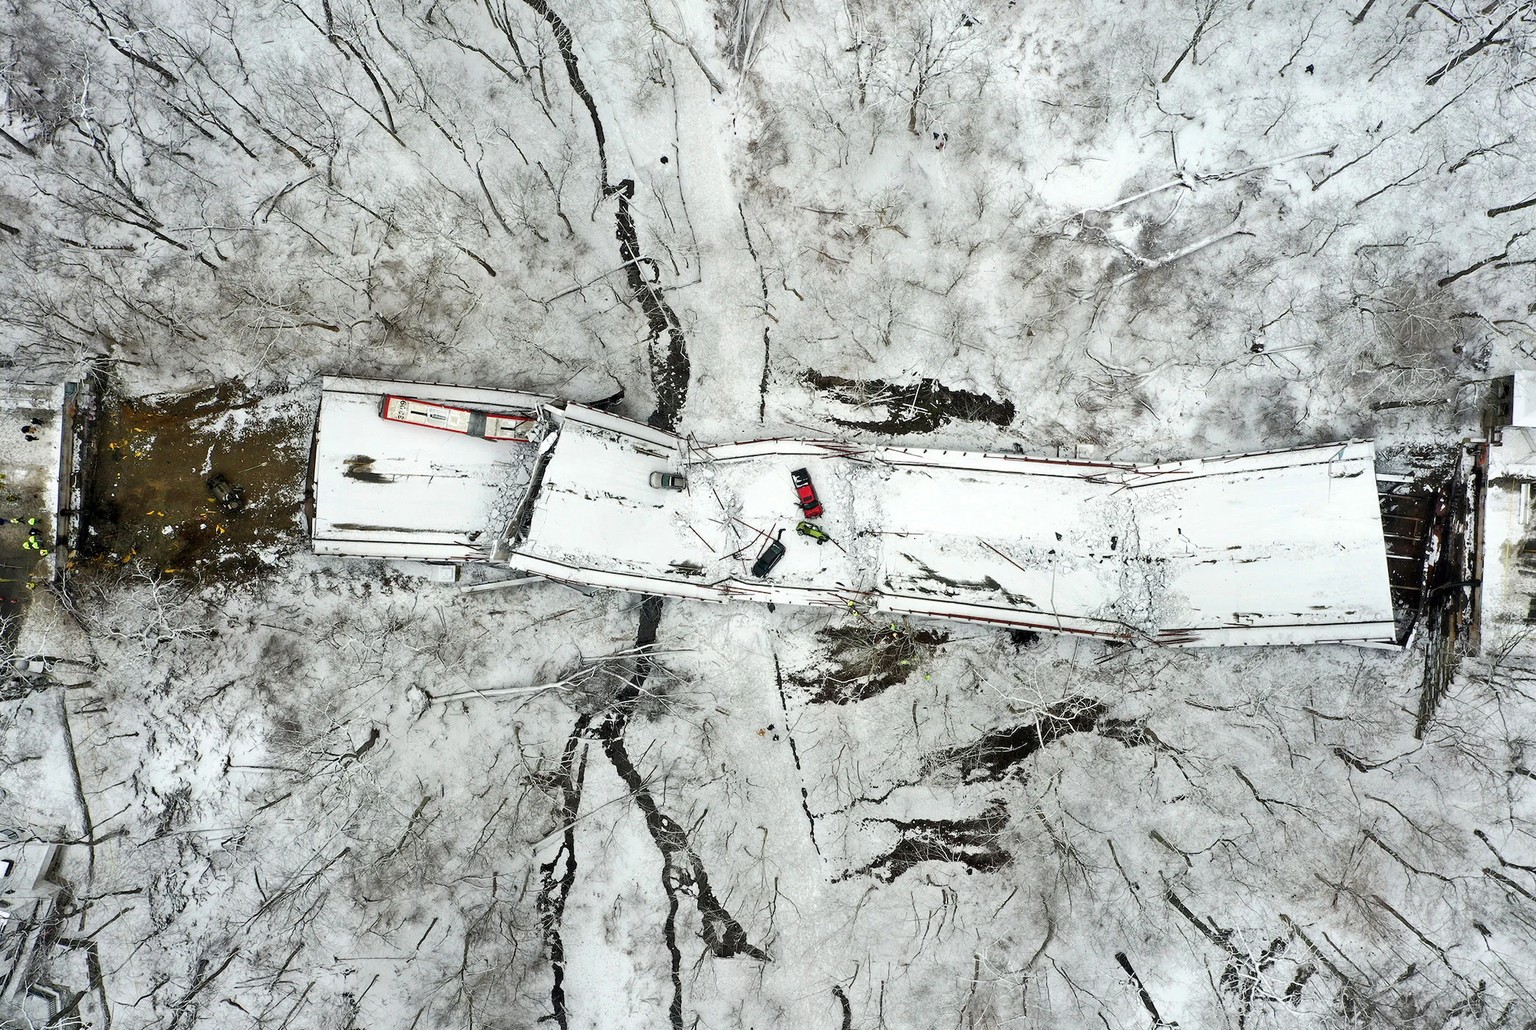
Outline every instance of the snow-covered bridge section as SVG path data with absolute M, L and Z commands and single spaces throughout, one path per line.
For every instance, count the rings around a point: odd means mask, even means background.
M 861 446 L 822 440 L 775 440 L 705 446 L 602 411 L 574 404 L 550 415 L 560 423 L 522 513 L 503 543 L 508 563 L 515 568 L 574 584 L 716 601 L 739 599 L 874 609 L 1151 644 L 1202 646 L 1391 641 L 1394 626 L 1371 443 L 1358 442 L 1145 466 L 892 446 Z M 800 516 L 789 472 L 808 468 L 826 512 L 817 522 L 833 539 L 823 545 L 794 532 Z M 788 554 L 765 578 L 750 575 L 753 559 L 781 530 Z M 649 478 L 655 470 L 686 474 L 685 493 L 653 488 Z
M 530 443 L 486 439 L 381 418 L 384 400 L 394 394 L 429 402 L 496 412 L 526 412 L 531 417 L 551 398 L 493 389 L 325 376 L 311 457 L 309 496 L 312 547 L 320 554 L 419 560 L 451 563 L 488 560 L 493 544 L 526 491 L 535 449 Z

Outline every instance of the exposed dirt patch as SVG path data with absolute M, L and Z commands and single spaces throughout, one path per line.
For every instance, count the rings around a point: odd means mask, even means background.
M 817 655 L 822 658 L 813 669 L 785 677 L 794 687 L 809 692 L 808 702 L 842 704 L 865 700 L 905 681 L 929 659 L 938 647 L 949 641 L 949 634 L 939 631 L 914 629 L 904 623 L 877 624 L 865 621 L 846 625 L 828 627 L 817 632 L 824 648 Z
M 236 577 L 255 573 L 302 540 L 301 504 L 312 412 L 289 397 L 264 398 L 247 396 L 237 385 L 225 384 L 191 394 L 130 400 L 107 398 L 98 417 L 95 458 L 89 472 L 81 545 L 76 560 L 81 565 L 142 562 L 163 574 Z M 237 512 L 224 511 L 210 493 L 208 479 L 219 473 L 244 492 L 244 507 Z
M 923 378 L 909 384 L 897 384 L 878 379 L 858 380 L 826 375 L 810 370 L 805 373 L 805 382 L 834 400 L 852 407 L 885 412 L 885 417 L 864 420 L 832 417 L 831 421 L 843 426 L 889 435 L 899 435 L 934 432 L 947 421 L 965 421 L 987 423 L 1001 427 L 1009 426 L 1016 415 L 1012 401 L 1001 401 L 981 393 L 949 388 L 931 378 Z

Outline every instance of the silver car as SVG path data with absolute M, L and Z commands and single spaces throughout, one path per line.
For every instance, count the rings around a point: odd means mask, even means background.
M 679 491 L 684 491 L 688 488 L 686 476 L 679 474 L 661 471 L 655 471 L 650 474 L 649 481 L 650 486 L 657 489 L 667 489 Z

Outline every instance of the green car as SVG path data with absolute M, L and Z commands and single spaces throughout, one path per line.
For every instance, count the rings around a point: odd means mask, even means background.
M 796 527 L 796 531 L 800 534 L 816 540 L 818 545 L 828 542 L 832 539 L 826 532 L 812 522 L 805 520 L 800 520 Z

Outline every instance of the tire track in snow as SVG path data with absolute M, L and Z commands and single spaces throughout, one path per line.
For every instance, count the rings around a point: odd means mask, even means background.
M 698 248 L 699 282 L 687 290 L 692 314 L 698 317 L 692 352 L 704 374 L 692 387 L 706 409 L 693 411 L 694 428 L 701 432 L 700 415 L 724 428 L 737 426 L 743 413 L 765 403 L 766 384 L 769 378 L 767 288 L 740 200 L 727 149 L 735 141 L 735 122 L 725 97 L 717 96 L 710 81 L 693 61 L 676 62 L 671 73 L 678 155 L 678 185 Z M 701 39 L 713 38 L 714 29 L 705 4 L 678 5 L 678 15 L 694 19 L 682 29 Z M 752 366 L 759 352 L 763 355 L 762 394 Z
M 677 942 L 676 921 L 682 895 L 693 894 L 703 923 L 702 936 L 710 952 L 719 959 L 746 956 L 769 962 L 767 952 L 749 942 L 744 928 L 721 903 L 711 887 L 708 874 L 682 826 L 660 809 L 628 754 L 624 733 L 654 664 L 648 654 L 640 654 L 630 679 L 593 732 L 602 742 L 603 749 L 642 814 L 648 831 L 663 858 L 662 885 L 668 900 L 668 911 L 662 933 L 669 954 L 673 995 L 668 1009 L 672 1030 L 683 1029 L 681 955 Z M 655 643 L 663 607 L 662 598 L 649 595 L 642 604 L 636 647 L 648 648 Z
M 704 944 L 719 959 L 744 955 L 768 962 L 768 953 L 748 940 L 745 929 L 715 896 L 702 862 L 693 850 L 683 827 L 660 809 L 629 756 L 624 733 L 654 663 L 645 652 L 655 641 L 663 609 L 662 598 L 651 595 L 643 601 L 635 645 L 642 650 L 628 683 L 595 726 L 589 726 L 590 716 L 580 716 L 568 740 L 562 761 L 565 836 L 559 852 L 547 866 L 540 901 L 555 979 L 551 992 L 555 1020 L 562 1029 L 568 1025 L 564 991 L 564 952 L 561 928 L 565 903 L 576 877 L 574 826 L 580 799 L 580 770 L 574 760 L 580 739 L 595 736 L 638 807 L 663 860 L 662 885 L 669 903 L 662 934 L 670 959 L 672 992 L 668 1018 L 674 1030 L 683 1029 L 681 958 L 675 925 L 682 895 L 693 894 L 702 919 Z M 691 367 L 687 344 L 679 319 L 661 291 L 659 264 L 642 254 L 630 205 L 634 195 L 633 179 L 609 184 L 605 134 L 596 105 L 582 78 L 571 32 L 545 0 L 523 1 L 551 27 L 571 85 L 591 117 L 598 153 L 603 196 L 617 199 L 616 235 L 629 282 L 648 320 L 647 343 L 657 404 L 648 424 L 671 431 L 676 430 L 688 398 Z
M 783 677 L 779 658 L 776 650 L 773 656 L 774 664 L 774 674 L 784 719 L 784 730 L 790 749 L 799 784 L 801 807 L 808 821 L 810 842 L 817 855 L 822 856 L 816 838 L 816 827 L 815 818 L 809 807 L 808 791 L 805 786 L 804 773 L 799 754 L 798 746 L 791 725 L 791 716 L 788 709 Z
M 536 904 L 546 945 L 549 949 L 553 974 L 551 1001 L 554 1022 L 563 1030 L 568 1026 L 564 991 L 565 953 L 562 929 L 565 906 L 576 877 L 577 866 L 575 836 L 586 763 L 585 739 L 591 717 L 583 713 L 577 720 L 563 750 L 558 781 L 561 794 L 559 816 L 563 829 L 561 843 L 553 859 L 540 865 L 541 887 Z
M 657 406 L 647 422 L 655 427 L 674 431 L 687 401 L 691 368 L 686 336 L 661 287 L 659 264 L 642 253 L 630 207 L 634 194 L 634 180 L 626 178 L 615 184 L 609 182 L 605 132 L 593 96 L 582 79 L 572 33 L 561 17 L 543 0 L 523 0 L 549 26 L 559 48 L 570 84 L 590 116 L 598 153 L 601 196 L 617 198 L 616 235 L 628 282 L 646 317 L 648 326 L 647 346 Z

